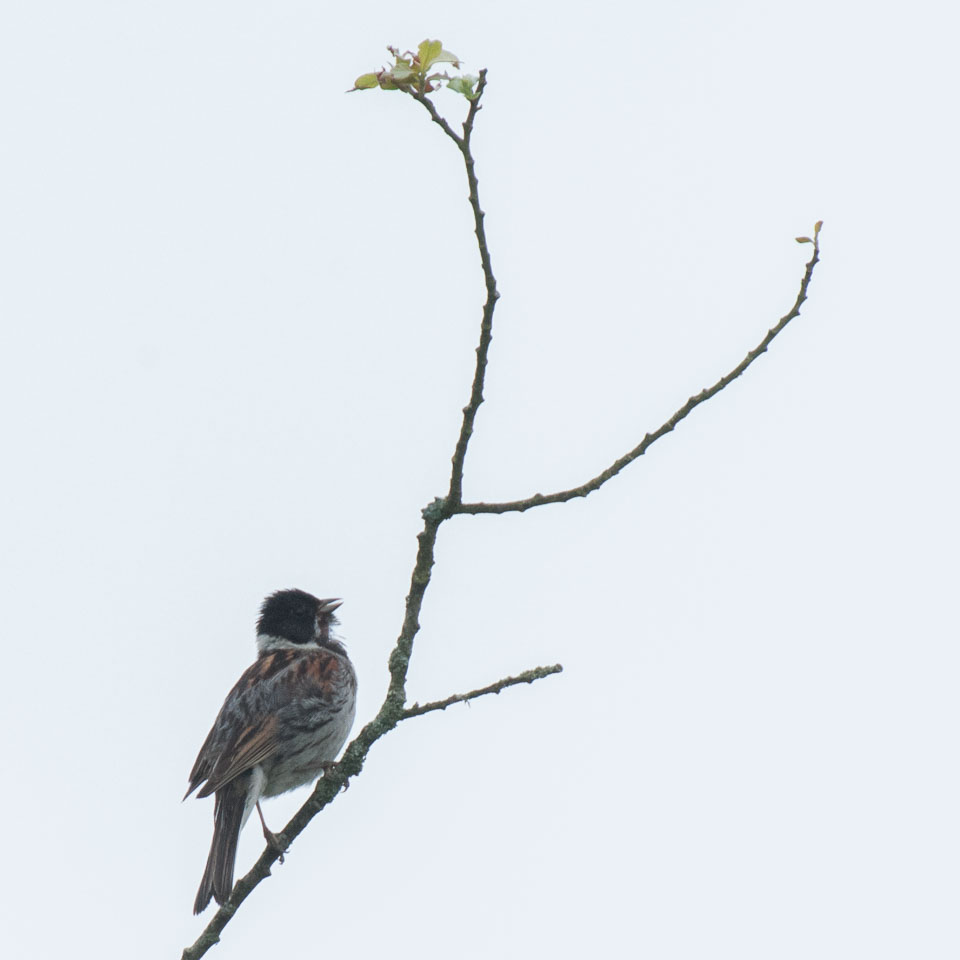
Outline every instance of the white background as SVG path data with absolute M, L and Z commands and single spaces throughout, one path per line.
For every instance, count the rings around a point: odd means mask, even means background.
M 384 47 L 435 37 L 490 78 L 474 144 L 500 291 L 487 394 L 467 466 L 467 499 L 514 498 L 575 485 L 598 472 L 739 360 L 791 305 L 810 249 L 793 241 L 823 218 L 823 258 L 802 314 L 748 373 L 590 499 L 507 517 L 460 518 L 443 527 L 410 675 L 410 699 L 435 699 L 541 663 L 563 662 L 563 675 L 406 724 L 372 750 L 365 770 L 245 904 L 211 957 L 396 957 L 893 958 L 958 956 L 957 602 L 957 14 L 950 3 L 638 3 L 550 3 L 64 2 L 6 3 L 0 26 L 0 143 L 5 691 L 3 939 L 11 957 L 176 957 L 205 924 L 189 913 L 210 840 L 212 801 L 179 803 L 194 756 L 226 692 L 253 656 L 253 623 L 263 595 L 288 585 L 343 599 L 342 630 L 361 678 L 358 724 L 377 710 L 409 580 L 421 507 L 443 491 L 472 367 L 482 290 L 460 157 L 418 105 L 398 94 L 342 92 L 388 59 Z M 269 803 L 268 822 L 279 830 L 305 792 Z M 240 843 L 239 874 L 263 847 L 252 827 Z M 444 91 L 436 105 L 458 123 L 465 101 Z

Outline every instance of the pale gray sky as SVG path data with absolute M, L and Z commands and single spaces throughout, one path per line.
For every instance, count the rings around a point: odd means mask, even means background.
M 658 960 L 957 957 L 960 858 L 956 617 L 958 265 L 957 11 L 947 3 L 629 3 L 339 4 L 295 2 L 31 2 L 0 13 L 0 294 L 2 305 L 4 619 L 7 641 L 4 939 L 14 957 L 176 957 L 209 920 L 190 916 L 210 838 L 213 801 L 179 803 L 196 752 L 227 691 L 254 654 L 253 622 L 263 595 L 289 585 L 344 599 L 341 628 L 361 678 L 358 726 L 377 710 L 402 612 L 422 506 L 442 492 L 472 366 L 482 290 L 460 158 L 420 108 L 398 95 L 342 92 L 388 57 L 383 47 L 437 37 L 490 80 L 475 136 L 482 197 L 501 294 L 487 393 L 467 467 L 468 499 L 512 498 L 582 483 L 737 362 L 791 305 L 809 251 L 792 240 L 824 219 L 823 258 L 802 315 L 747 374 L 589 500 L 508 517 L 461 518 L 443 527 L 410 677 L 411 699 L 435 699 L 541 663 L 563 662 L 563 675 L 407 724 L 373 749 L 365 771 L 254 894 L 210 956 L 241 960 L 284 955 L 416 958 L 644 957 Z M 306 792 L 269 802 L 267 820 L 278 830 Z M 263 846 L 252 827 L 241 838 L 239 874 Z M 442 92 L 436 106 L 456 122 L 464 101 Z

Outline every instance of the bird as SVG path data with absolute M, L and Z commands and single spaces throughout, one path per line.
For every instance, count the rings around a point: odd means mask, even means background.
M 339 622 L 333 613 L 343 602 L 339 599 L 319 599 L 300 589 L 284 589 L 269 595 L 261 605 L 256 637 L 258 655 L 227 696 L 193 766 L 184 800 L 196 790 L 198 799 L 215 794 L 213 837 L 206 866 L 194 904 L 194 915 L 203 912 L 213 898 L 222 906 L 232 891 L 238 837 L 253 809 L 257 809 L 266 842 L 283 854 L 282 841 L 267 828 L 260 805 L 261 798 L 272 797 L 312 782 L 329 768 L 346 741 L 355 717 L 357 677 L 344 645 L 331 631 Z

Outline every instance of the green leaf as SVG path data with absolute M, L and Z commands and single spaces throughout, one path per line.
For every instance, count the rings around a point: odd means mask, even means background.
M 443 49 L 441 41 L 437 40 L 424 40 L 418 46 L 418 58 L 420 65 L 420 73 L 425 74 L 436 63 L 450 63 L 459 69 L 461 59 L 451 52 Z
M 368 73 L 357 77 L 353 90 L 362 90 L 375 88 L 379 86 L 379 79 L 377 73 Z
M 421 73 L 425 74 L 443 52 L 441 41 L 436 40 L 432 41 L 428 39 L 421 42 L 418 48 L 418 56 Z
M 453 92 L 461 94 L 470 100 L 475 99 L 477 95 L 474 88 L 479 79 L 477 76 L 465 75 L 461 77 L 454 77 L 448 81 L 447 86 Z
M 385 76 L 398 85 L 408 84 L 412 82 L 415 76 L 415 71 L 405 62 L 400 61 L 396 64 L 388 71 L 386 71 Z
M 461 65 L 461 61 L 459 57 L 451 52 L 446 50 L 441 50 L 440 54 L 435 59 L 434 63 L 450 63 L 457 69 L 459 69 Z

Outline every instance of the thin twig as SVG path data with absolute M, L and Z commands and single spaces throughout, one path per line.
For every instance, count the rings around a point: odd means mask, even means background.
M 579 486 L 545 495 L 538 493 L 518 501 L 461 503 L 452 507 L 453 514 L 500 514 L 524 511 L 542 505 L 565 502 L 578 497 L 584 497 L 597 490 L 631 463 L 642 456 L 653 443 L 671 431 L 698 406 L 713 397 L 741 375 L 763 353 L 778 334 L 798 315 L 805 300 L 814 269 L 819 260 L 819 238 L 815 237 L 813 256 L 807 264 L 794 305 L 766 335 L 756 348 L 750 351 L 738 365 L 711 386 L 693 396 L 656 430 L 646 434 L 640 443 L 596 476 Z
M 529 669 L 515 676 L 507 677 L 489 685 L 466 693 L 453 695 L 442 700 L 430 702 L 423 704 L 415 703 L 403 711 L 402 720 L 422 715 L 437 710 L 444 710 L 451 705 L 469 701 L 488 694 L 498 694 L 505 688 L 523 683 L 532 683 L 537 680 L 555 674 L 562 673 L 563 667 L 559 664 Z
M 435 123 L 440 126 L 446 135 L 455 142 L 458 148 L 462 150 L 464 140 L 452 128 L 446 119 L 442 117 L 426 93 L 410 90 L 410 95 L 424 106 Z M 475 101 L 471 103 L 471 107 L 467 119 L 472 125 L 472 115 L 479 109 L 478 105 L 474 111 L 474 106 L 477 102 L 482 91 L 478 89 L 478 95 Z M 485 71 L 482 72 L 485 83 Z
M 438 505 L 445 516 L 449 516 L 461 503 L 464 465 L 478 410 L 483 401 L 483 393 L 488 354 L 492 338 L 492 324 L 496 303 L 499 297 L 484 229 L 484 213 L 480 206 L 478 181 L 476 177 L 474 159 L 471 152 L 471 140 L 476 116 L 481 108 L 480 101 L 486 85 L 486 69 L 479 72 L 476 96 L 471 100 L 467 117 L 463 125 L 463 137 L 458 136 L 436 110 L 424 93 L 411 93 L 428 111 L 431 117 L 456 144 L 464 158 L 469 188 L 469 201 L 474 215 L 475 231 L 479 249 L 486 290 L 486 299 L 483 307 L 479 343 L 476 349 L 476 364 L 469 401 L 463 409 L 463 418 L 453 457 L 449 489 L 445 503 Z

